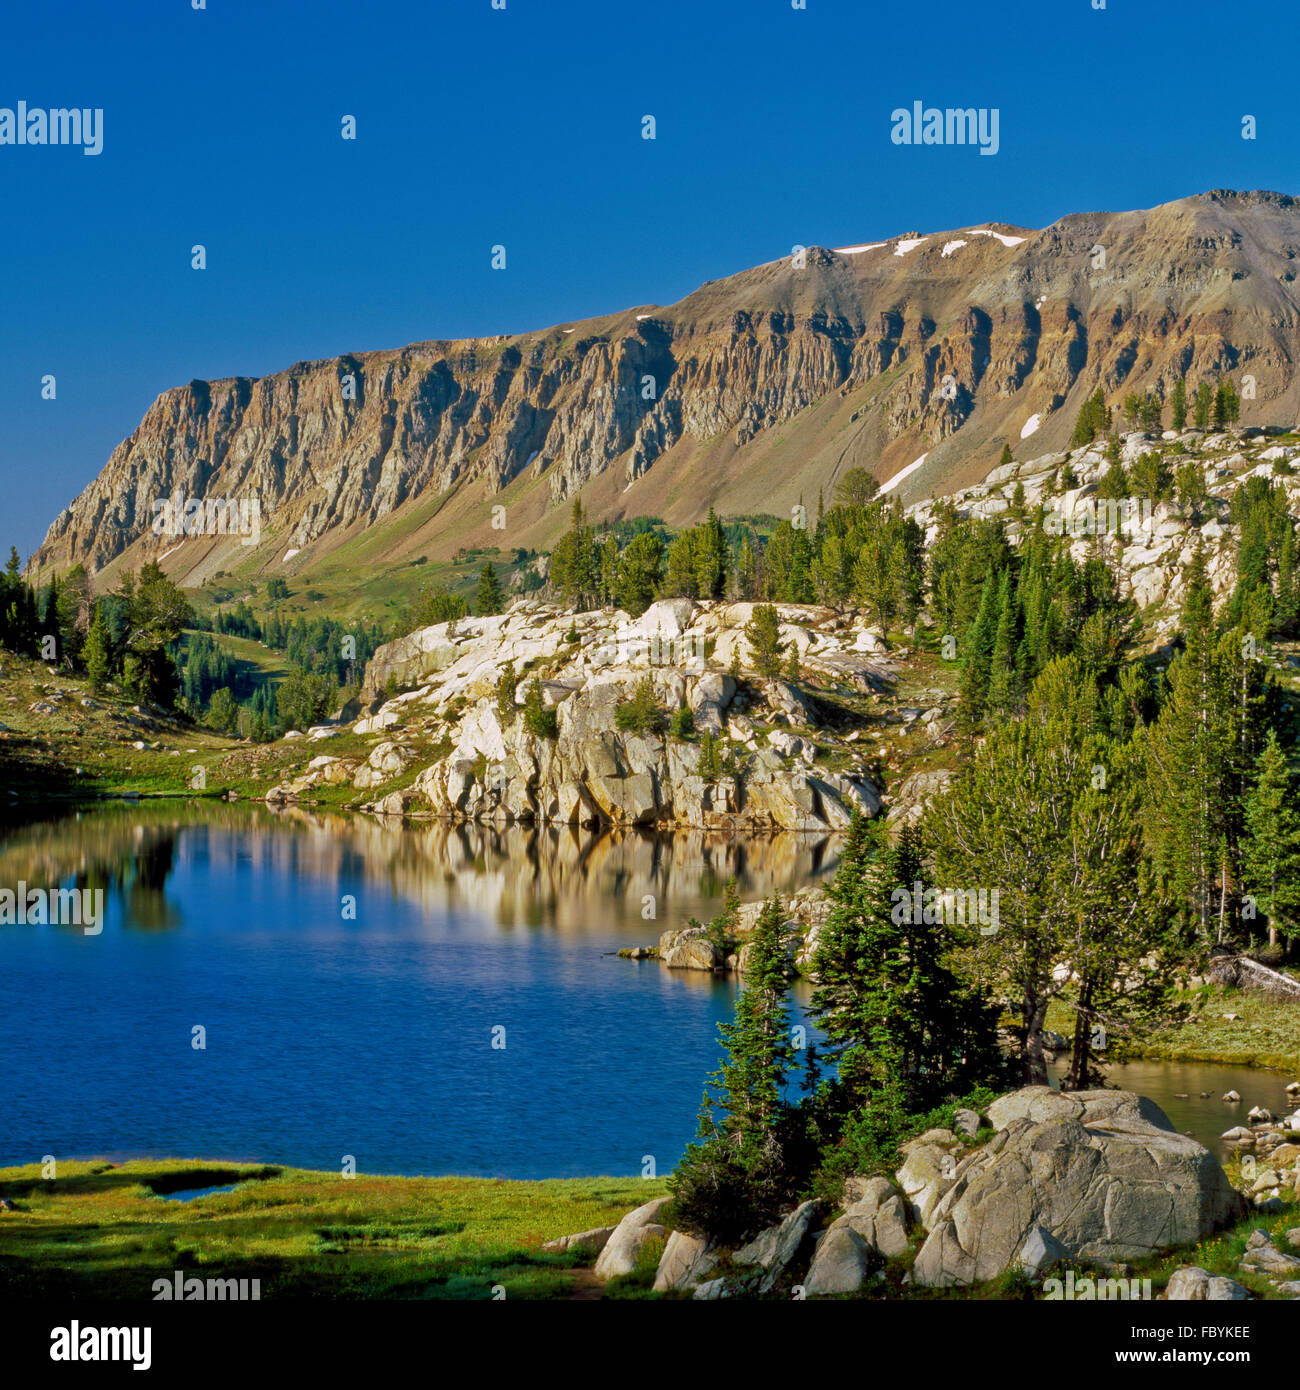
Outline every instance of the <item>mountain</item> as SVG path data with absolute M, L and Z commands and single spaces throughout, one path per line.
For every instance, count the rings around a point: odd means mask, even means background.
M 421 344 L 298 364 L 268 377 L 198 381 L 164 392 L 90 485 L 54 521 L 28 572 L 80 562 L 97 571 L 159 557 L 180 582 L 196 584 L 224 568 L 247 574 L 305 574 L 334 556 L 365 564 L 449 556 L 461 546 L 546 546 L 567 520 L 567 500 L 580 493 L 593 518 L 655 515 L 674 525 L 696 520 L 711 503 L 722 515 L 812 508 L 849 468 L 864 466 L 910 501 L 977 483 L 1007 443 L 1022 456 L 1065 447 L 1079 405 L 1099 384 L 1110 399 L 1228 373 L 1255 381 L 1243 393 L 1243 423 L 1294 421 L 1300 412 L 1295 360 L 1299 333 L 1300 201 L 1278 193 L 1214 191 L 1142 211 L 1069 215 L 1040 232 L 999 223 L 836 249 L 812 248 L 705 285 L 670 308 L 651 305 L 522 335 Z M 156 535 L 150 530 L 161 498 L 256 499 L 261 519 L 257 545 L 229 537 Z

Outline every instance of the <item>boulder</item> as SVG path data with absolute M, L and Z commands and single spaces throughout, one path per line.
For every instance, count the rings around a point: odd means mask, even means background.
M 1068 1251 L 1050 1232 L 1041 1226 L 1035 1226 L 1030 1231 L 1017 1257 L 1016 1263 L 1021 1270 L 1030 1275 L 1038 1275 L 1049 1269 L 1062 1264 L 1069 1259 Z
M 733 1263 L 737 1265 L 755 1265 L 765 1271 L 758 1284 L 758 1292 L 768 1292 L 775 1287 L 804 1242 L 821 1204 L 814 1199 L 803 1203 L 777 1224 L 767 1229 L 733 1253 Z
M 653 1288 L 658 1291 L 694 1288 L 706 1280 L 718 1263 L 718 1256 L 711 1242 L 676 1230 L 669 1236 L 657 1270 Z
M 856 1177 L 846 1180 L 843 1214 L 830 1229 L 847 1226 L 854 1230 L 871 1250 L 886 1258 L 901 1254 L 908 1246 L 908 1208 L 903 1198 L 887 1179 L 880 1177 L 867 1179 Z
M 715 1301 L 729 1296 L 728 1281 L 724 1278 L 718 1278 L 696 1286 L 692 1297 L 698 1301 Z
M 981 1127 L 980 1115 L 975 1111 L 962 1108 L 955 1112 L 953 1128 L 960 1135 L 967 1138 L 974 1138 Z
M 624 1216 L 610 1234 L 595 1264 L 595 1272 L 598 1277 L 606 1279 L 631 1273 L 635 1267 L 637 1254 L 649 1240 L 667 1235 L 666 1228 L 656 1222 L 658 1215 L 671 1199 L 667 1197 L 660 1197 L 646 1203 Z
M 1295 1278 L 1300 1272 L 1300 1258 L 1285 1254 L 1278 1249 L 1269 1235 L 1264 1230 L 1254 1230 L 1248 1240 L 1240 1264 L 1241 1269 L 1265 1275 L 1270 1278 L 1278 1277 Z
M 835 1222 L 818 1241 L 803 1285 L 807 1294 L 830 1294 L 854 1292 L 859 1289 L 870 1267 L 871 1247 L 853 1227 L 842 1220 Z
M 1191 1266 L 1177 1269 L 1167 1284 L 1166 1299 L 1170 1301 L 1248 1301 L 1251 1296 L 1243 1286 L 1230 1278 L 1212 1275 L 1201 1267 Z
M 1123 1091 L 1092 1091 L 1062 1094 L 1036 1086 L 999 1098 L 988 1110 L 999 1133 L 986 1145 L 963 1158 L 949 1179 L 940 1174 L 941 1193 L 925 1221 L 929 1234 L 916 1259 L 912 1276 L 920 1285 L 953 1286 L 994 1279 L 1015 1263 L 1036 1226 L 1054 1238 L 1072 1260 L 1121 1261 L 1143 1258 L 1173 1246 L 1194 1243 L 1241 1215 L 1245 1206 L 1214 1155 L 1193 1140 L 1176 1132 L 1161 1110 L 1145 1098 Z
M 664 932 L 660 941 L 660 961 L 669 968 L 707 970 L 716 970 L 723 964 L 721 953 L 715 943 L 709 939 L 702 928 Z
M 548 1251 L 564 1251 L 578 1247 L 588 1247 L 598 1256 L 603 1250 L 616 1227 L 606 1226 L 560 1237 L 543 1244 L 542 1249 Z
M 931 1229 L 931 1216 L 941 1199 L 951 1186 L 957 1171 L 958 1161 L 953 1151 L 958 1145 L 950 1134 L 948 1143 L 915 1140 L 904 1146 L 905 1162 L 896 1175 L 912 1216 L 927 1229 Z

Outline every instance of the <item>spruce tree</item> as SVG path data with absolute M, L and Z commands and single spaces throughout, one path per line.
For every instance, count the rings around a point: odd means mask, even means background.
M 785 646 L 779 636 L 779 617 L 775 608 L 769 605 L 756 606 L 751 619 L 744 630 L 749 646 L 750 663 L 764 678 L 774 678 L 780 675 Z
M 789 942 L 781 900 L 774 896 L 764 903 L 748 945 L 742 990 L 730 1022 L 718 1025 L 725 1056 L 705 1090 L 696 1142 L 689 1146 L 669 1182 L 677 1227 L 687 1232 L 733 1244 L 767 1225 L 791 1196 L 796 1176 L 787 1170 L 786 1153 L 794 1110 L 786 1092 L 797 1060 L 791 1036 L 789 1001 Z
M 110 676 L 111 666 L 111 651 L 107 621 L 102 604 L 96 603 L 86 642 L 83 651 L 83 659 L 92 691 L 98 695 L 106 689 Z
M 1247 836 L 1243 857 L 1244 887 L 1267 920 L 1269 945 L 1276 945 L 1280 929 L 1290 941 L 1300 923 L 1300 812 L 1296 811 L 1297 786 L 1275 732 L 1270 730 L 1263 750 L 1254 764 L 1254 783 L 1244 800 L 1244 823 Z
M 1184 378 L 1180 377 L 1174 383 L 1172 398 L 1172 426 L 1174 430 L 1181 431 L 1185 429 L 1187 420 L 1187 400 L 1186 383 Z
M 476 598 L 476 605 L 481 616 L 495 615 L 501 613 L 503 606 L 503 594 L 501 586 L 491 562 L 485 564 L 480 573 Z
M 905 827 L 896 845 L 889 845 L 855 812 L 835 880 L 827 891 L 833 905 L 820 934 L 814 965 L 815 988 L 811 1007 L 838 1067 L 839 1102 L 846 1107 L 871 1105 L 882 1087 L 921 1109 L 947 1093 L 987 1078 L 994 1047 L 994 1022 L 982 997 L 968 990 L 943 960 L 951 944 L 932 894 L 914 911 L 924 871 L 920 840 L 914 827 Z

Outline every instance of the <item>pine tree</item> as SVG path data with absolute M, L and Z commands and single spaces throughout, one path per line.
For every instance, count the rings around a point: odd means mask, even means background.
M 999 460 L 999 466 L 1004 467 L 1014 462 L 1013 454 L 1009 443 L 1004 443 L 1002 451 Z
M 697 528 L 694 549 L 695 576 L 698 596 L 705 599 L 717 599 L 725 595 L 728 572 L 728 549 L 725 535 L 721 523 L 710 505 L 706 521 Z
M 913 1105 L 931 1104 L 940 1094 L 985 1079 L 995 1045 L 993 1020 L 982 998 L 964 986 L 942 960 L 949 945 L 930 896 L 930 912 L 912 910 L 925 869 L 916 828 L 905 827 L 896 845 L 889 846 L 862 817 L 854 813 L 834 883 L 826 890 L 833 906 L 822 929 L 815 958 L 812 1009 L 838 1067 L 838 1085 L 845 1105 L 869 1105 L 880 1087 L 893 1088 Z
M 1296 811 L 1297 786 L 1275 732 L 1270 730 L 1267 741 L 1254 766 L 1254 783 L 1244 801 L 1244 823 L 1247 836 L 1243 857 L 1244 887 L 1267 920 L 1269 945 L 1276 945 L 1279 929 L 1291 940 L 1300 922 L 1300 813 Z
M 990 710 L 1006 714 L 1012 713 L 1019 703 L 1021 691 L 1015 660 L 1019 645 L 1019 637 L 1016 606 L 1011 590 L 1010 571 L 1004 571 L 999 588 L 998 606 L 999 613 L 991 655 L 987 702 Z
M 983 978 L 1011 988 L 1023 1020 L 1022 1073 L 1024 1084 L 1043 1084 L 1048 1079 L 1042 1037 L 1048 1005 L 1059 996 L 1091 1016 L 1101 1007 L 1123 1016 L 1138 1013 L 1114 994 L 1146 955 L 1166 940 L 1165 919 L 1141 874 L 1142 844 L 1136 760 L 1096 731 L 1096 694 L 1074 657 L 1061 657 L 1048 665 L 1030 691 L 1025 718 L 992 729 L 970 765 L 927 810 L 922 829 L 934 848 L 934 875 L 942 882 L 998 891 L 997 929 L 972 946 L 971 965 Z M 1091 1076 L 1090 1040 L 1077 1055 L 1077 1075 Z M 1078 978 L 1069 981 L 1055 967 L 1068 959 Z M 1099 766 L 1108 773 L 1102 786 L 1096 774 Z M 1163 988 L 1163 975 L 1152 986 Z
M 102 693 L 109 682 L 112 658 L 107 621 L 102 604 L 96 602 L 83 654 L 83 659 L 92 691 L 97 694 Z
M 481 616 L 500 614 L 503 607 L 503 594 L 501 586 L 491 562 L 485 564 L 480 573 L 476 598 L 476 605 Z
M 789 1008 L 789 941 L 781 901 L 775 896 L 764 903 L 749 943 L 742 990 L 730 1022 L 718 1025 L 725 1056 L 719 1070 L 710 1077 L 702 1106 L 696 1142 L 690 1145 L 669 1181 L 677 1226 L 684 1231 L 733 1244 L 767 1224 L 789 1197 L 794 1180 L 785 1162 L 793 1108 L 785 1093 L 797 1059 L 791 1038 Z
M 1102 388 L 1099 386 L 1080 409 L 1070 443 L 1071 448 L 1082 447 L 1092 442 L 1098 435 L 1106 432 L 1110 424 L 1110 412 L 1106 405 Z
M 1274 615 L 1275 629 L 1283 636 L 1293 635 L 1300 610 L 1300 590 L 1298 586 L 1296 533 L 1294 524 L 1288 516 L 1282 522 L 1278 545 L 1276 572 L 1276 592 L 1277 600 Z
M 1212 387 L 1206 382 L 1200 382 L 1197 388 L 1194 401 L 1194 417 L 1195 427 L 1203 430 L 1208 427 L 1215 400 L 1215 393 Z
M 779 617 L 775 608 L 769 605 L 755 606 L 751 620 L 744 629 L 749 646 L 750 663 L 760 675 L 766 678 L 773 678 L 780 675 L 785 646 L 779 636 Z
M 969 730 L 979 725 L 987 708 L 989 683 L 999 614 L 998 589 L 993 576 L 989 574 L 982 589 L 978 613 L 965 638 L 965 663 L 960 686 L 960 705 L 962 722 Z
M 1172 396 L 1172 426 L 1174 430 L 1181 431 L 1185 429 L 1187 420 L 1187 400 L 1186 383 L 1184 377 L 1179 377 L 1174 384 Z

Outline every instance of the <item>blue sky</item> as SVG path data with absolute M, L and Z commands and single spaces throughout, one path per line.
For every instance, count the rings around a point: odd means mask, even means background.
M 526 330 L 642 302 L 671 303 L 700 284 L 808 244 L 836 245 L 996 220 L 1040 227 L 1069 212 L 1149 206 L 1217 186 L 1297 191 L 1297 117 L 1282 55 L 1295 27 L 1295 0 L 1263 0 L 1237 7 L 1191 0 L 1005 0 L 884 4 L 868 0 L 669 0 L 505 0 L 343 3 L 212 0 L 198 13 L 188 0 L 9 6 L 0 47 L 0 107 L 103 107 L 104 152 L 0 145 L 0 477 L 5 502 L 0 544 L 31 552 L 56 512 L 89 482 L 160 391 L 198 377 L 266 374 L 301 360 L 434 338 Z M 892 145 L 890 112 L 913 102 L 1000 110 L 1000 153 Z M 207 247 L 208 269 L 189 268 L 193 244 Z M 1257 140 L 1241 139 L 1242 115 L 1258 118 Z M 55 374 L 57 399 L 41 400 L 41 376 Z M 491 270 L 490 250 L 506 245 L 507 270 Z M 340 138 L 343 115 L 357 117 L 357 140 Z M 641 139 L 643 115 L 656 116 L 657 139 Z

